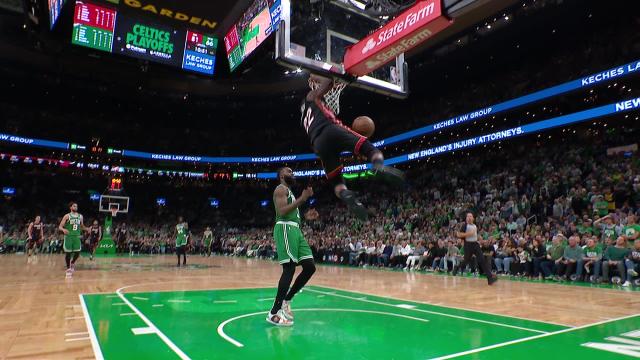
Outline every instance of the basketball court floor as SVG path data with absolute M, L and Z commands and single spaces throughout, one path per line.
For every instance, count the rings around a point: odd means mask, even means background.
M 100 258 L 92 262 L 82 257 L 72 280 L 64 279 L 63 256 L 42 254 L 28 264 L 23 255 L 0 256 L 0 268 L 6 279 L 0 284 L 0 358 L 13 359 L 401 359 L 525 359 L 532 358 L 619 359 L 640 357 L 640 291 L 505 280 L 489 288 L 484 279 L 327 266 L 319 266 L 309 285 L 294 299 L 295 325 L 290 328 L 274 328 L 264 319 L 272 303 L 281 268 L 275 262 L 239 258 L 190 256 L 187 268 L 175 268 L 173 256 Z

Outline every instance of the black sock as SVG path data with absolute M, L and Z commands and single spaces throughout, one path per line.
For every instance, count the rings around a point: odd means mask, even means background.
M 284 300 L 289 290 L 289 287 L 292 281 L 296 266 L 294 262 L 289 262 L 282 265 L 283 271 L 280 279 L 278 284 L 278 288 L 277 295 L 270 313 L 274 314 L 281 309 L 283 300 Z
M 66 254 L 65 252 L 65 260 L 67 269 L 71 268 L 70 267 L 71 253 L 67 252 Z
M 74 252 L 73 259 L 71 261 L 72 264 L 76 264 L 75 263 L 79 256 L 79 252 Z
M 285 298 L 286 301 L 290 301 L 306 284 L 315 272 L 316 270 L 313 259 L 305 259 L 300 262 L 303 269 L 296 279 L 293 285 L 289 291 Z
M 183 253 L 183 265 L 186 265 L 186 253 Z

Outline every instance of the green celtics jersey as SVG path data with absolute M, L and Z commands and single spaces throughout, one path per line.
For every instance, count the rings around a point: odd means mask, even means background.
M 203 240 L 206 245 L 209 245 L 211 243 L 212 239 L 212 232 L 210 231 L 205 231 Z
M 615 239 L 616 237 L 616 230 L 615 225 L 611 225 L 603 224 L 601 227 L 602 236 L 602 240 L 606 240 L 604 239 L 609 238 Z
M 64 227 L 68 232 L 67 237 L 80 237 L 82 233 L 81 225 L 82 223 L 82 215 L 75 213 L 68 213 L 68 219 Z
M 640 225 L 636 224 L 631 224 L 633 225 L 628 225 L 624 227 L 623 234 L 629 238 L 633 238 L 636 234 L 640 232 Z
M 278 214 L 277 206 L 276 208 L 276 222 L 284 221 L 287 222 L 294 222 L 300 224 L 301 222 L 300 214 L 298 209 L 291 211 L 287 214 L 284 215 Z M 287 204 L 291 204 L 297 200 L 289 188 L 287 188 L 288 193 L 287 198 Z M 276 206 L 275 195 L 274 197 L 274 206 Z
M 176 239 L 176 246 L 179 246 L 186 245 L 187 241 L 188 231 L 188 227 L 187 223 L 181 223 L 176 225 L 176 230 L 177 234 Z
M 584 253 L 586 257 L 593 258 L 601 258 L 602 254 L 602 248 L 600 244 L 596 245 L 592 248 L 586 247 L 584 249 Z

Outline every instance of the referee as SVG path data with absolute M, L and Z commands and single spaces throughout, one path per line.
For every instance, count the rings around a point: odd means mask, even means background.
M 456 237 L 464 239 L 464 259 L 459 266 L 454 267 L 453 272 L 454 277 L 457 273 L 459 268 L 465 269 L 466 266 L 472 262 L 471 257 L 475 254 L 477 262 L 482 269 L 488 280 L 488 284 L 491 285 L 497 281 L 497 277 L 491 273 L 491 270 L 485 260 L 478 241 L 477 228 L 474 222 L 474 217 L 473 213 L 469 212 L 466 215 L 466 223 L 463 228 L 465 232 L 456 232 Z

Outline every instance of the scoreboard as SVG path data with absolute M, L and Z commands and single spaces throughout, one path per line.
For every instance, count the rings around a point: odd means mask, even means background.
M 72 43 L 78 45 L 84 46 L 98 50 L 111 52 L 113 44 L 114 30 L 116 18 L 116 11 L 88 3 L 78 1 L 75 8 L 74 19 Z
M 184 69 L 201 72 L 208 74 L 213 75 L 215 62 L 215 54 L 217 49 L 218 39 L 204 34 L 188 30 L 186 36 L 185 46 L 182 67 Z
M 213 36 L 191 30 L 175 29 L 169 26 L 159 24 L 142 19 L 134 18 L 125 14 L 118 14 L 116 10 L 97 5 L 85 1 L 77 0 L 75 8 L 72 43 L 78 45 L 102 51 L 121 54 L 127 56 L 182 68 L 182 69 L 209 75 L 214 75 L 216 55 L 218 40 Z

